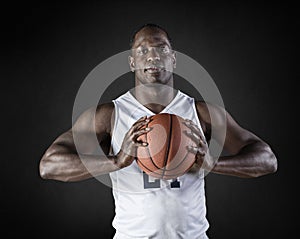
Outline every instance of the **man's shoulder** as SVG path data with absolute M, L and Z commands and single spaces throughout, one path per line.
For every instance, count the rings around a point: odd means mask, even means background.
M 99 116 L 103 117 L 104 116 L 112 115 L 112 114 L 114 110 L 114 104 L 113 102 L 109 102 L 109 103 L 98 104 L 96 108 L 96 117 Z
M 95 115 L 95 129 L 97 133 L 105 132 L 109 133 L 111 129 L 111 123 L 113 118 L 114 108 L 114 104 L 111 102 L 108 103 L 98 104 L 96 108 Z
M 195 103 L 198 115 L 203 121 L 210 124 L 213 117 L 215 123 L 223 123 L 225 118 L 226 118 L 226 111 L 223 107 L 209 103 L 202 101 L 195 101 Z
M 196 108 L 199 113 L 201 112 L 203 113 L 207 113 L 209 112 L 208 107 L 208 105 L 205 101 L 201 100 L 195 100 L 195 104 Z

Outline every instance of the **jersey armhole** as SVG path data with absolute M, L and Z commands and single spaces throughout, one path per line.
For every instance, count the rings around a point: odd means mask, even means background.
M 192 105 L 195 116 L 195 118 L 197 122 L 196 122 L 200 129 L 203 136 L 205 136 L 204 133 L 203 128 L 202 130 L 202 126 L 200 122 L 200 119 L 199 119 L 196 107 L 196 102 L 194 98 L 190 98 L 192 99 Z
M 114 129 L 116 129 L 118 118 L 119 120 L 119 115 L 118 111 L 117 102 L 114 100 L 112 101 L 114 105 L 114 111 L 113 115 L 114 119 L 111 131 L 111 147 L 110 154 L 115 155 L 116 153 L 113 149 L 115 145 L 114 144 L 113 142 L 117 142 L 114 139 Z

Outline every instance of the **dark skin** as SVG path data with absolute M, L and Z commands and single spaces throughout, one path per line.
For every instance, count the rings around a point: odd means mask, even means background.
M 69 130 L 58 137 L 45 152 L 40 162 L 40 174 L 42 178 L 64 181 L 79 181 L 121 169 L 130 165 L 134 161 L 138 147 L 147 147 L 147 144 L 138 140 L 139 136 L 152 130 L 144 127 L 151 120 L 145 116 L 139 119 L 129 130 L 125 136 L 121 149 L 116 155 L 108 155 L 113 128 L 114 112 L 114 103 L 99 105 L 96 109 L 90 109 L 83 113 Z M 197 143 L 197 147 L 188 147 L 189 150 L 195 153 L 196 161 L 191 171 L 196 170 L 201 167 L 215 173 L 240 177 L 256 177 L 272 173 L 277 170 L 277 160 L 269 145 L 251 132 L 243 128 L 226 112 L 226 121 L 222 116 L 222 109 L 202 102 L 196 102 L 196 108 L 204 135 L 202 135 L 198 127 L 192 121 L 186 120 L 185 124 L 192 130 L 186 133 Z M 174 83 L 172 70 L 176 65 L 176 57 L 164 31 L 151 27 L 146 27 L 136 34 L 129 62 L 131 69 L 135 74 L 135 83 L 138 88 L 132 92 L 136 99 L 155 114 L 161 112 L 168 103 L 172 101 L 176 93 L 172 88 Z M 220 142 L 222 128 L 226 127 L 226 135 L 223 149 L 230 155 L 221 157 L 216 162 L 210 155 L 208 145 L 211 138 L 211 130 L 213 126 L 216 132 L 215 141 Z M 106 156 L 93 153 L 100 143 Z M 147 87 L 149 83 L 170 87 Z M 74 143 L 77 137 L 81 139 L 79 145 Z M 96 133 L 97 143 L 90 136 Z M 160 103 L 146 103 L 148 102 L 162 102 Z M 212 118 L 217 119 L 212 122 Z

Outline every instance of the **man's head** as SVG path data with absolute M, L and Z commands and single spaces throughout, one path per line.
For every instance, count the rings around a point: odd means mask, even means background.
M 172 73 L 176 63 L 176 59 L 175 54 L 171 47 L 170 38 L 168 34 L 164 29 L 157 25 L 153 24 L 146 24 L 138 29 L 134 34 L 132 38 L 131 44 L 132 54 L 129 58 L 129 62 L 131 70 L 135 72 L 136 84 L 159 83 L 163 84 L 172 85 L 173 76 Z
M 162 27 L 156 24 L 150 23 L 146 23 L 148 24 L 145 24 L 141 26 L 137 29 L 135 31 L 131 37 L 130 42 L 130 48 L 133 48 L 136 38 L 137 34 L 142 30 L 145 28 L 149 28 L 155 30 L 159 30 L 163 32 L 166 36 L 171 46 L 171 39 L 167 31 Z

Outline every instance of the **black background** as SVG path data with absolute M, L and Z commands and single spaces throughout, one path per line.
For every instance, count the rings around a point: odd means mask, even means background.
M 211 224 L 208 234 L 211 238 L 287 238 L 296 226 L 296 220 L 291 219 L 293 214 L 297 215 L 295 203 L 297 190 L 295 169 L 297 164 L 297 147 L 293 142 L 297 127 L 295 115 L 297 108 L 295 83 L 297 79 L 296 34 L 299 29 L 297 8 L 286 1 L 279 4 L 246 4 L 237 2 L 229 4 L 205 3 L 183 1 L 179 3 L 158 1 L 138 2 L 96 2 L 22 4 L 15 2 L 2 8 L 2 12 L 7 14 L 2 19 L 2 67 L 2 122 L 3 156 L 1 160 L 1 214 L 3 230 L 11 236 L 18 235 L 45 238 L 111 238 L 114 232 L 111 223 L 114 213 L 113 200 L 110 189 L 94 179 L 73 183 L 41 180 L 38 171 L 39 160 L 46 149 L 58 135 L 71 127 L 73 102 L 80 85 L 90 71 L 102 61 L 115 54 L 129 49 L 129 40 L 132 33 L 138 26 L 148 22 L 156 23 L 167 29 L 172 39 L 174 48 L 198 61 L 210 74 L 221 92 L 226 108 L 242 126 L 254 132 L 270 144 L 279 160 L 279 168 L 275 174 L 253 179 L 245 179 L 209 174 L 206 179 L 208 218 Z M 121 92 L 133 85 L 133 80 L 128 77 L 119 81 L 117 90 Z M 114 95 L 107 89 L 105 101 Z

